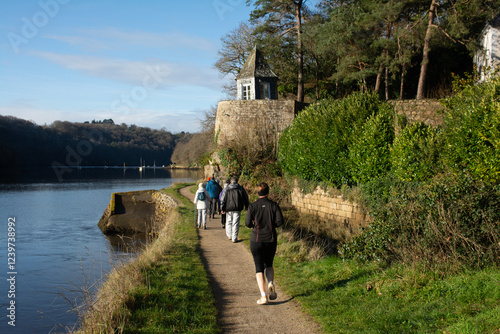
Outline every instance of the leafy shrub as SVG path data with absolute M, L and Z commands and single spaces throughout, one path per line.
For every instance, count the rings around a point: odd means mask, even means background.
M 347 184 L 352 183 L 352 178 L 349 172 L 349 149 L 355 138 L 359 136 L 366 121 L 369 117 L 377 113 L 381 103 L 376 93 L 357 93 L 337 101 L 328 100 L 308 107 L 297 116 L 290 127 L 281 135 L 279 150 L 279 158 L 284 170 L 306 180 L 325 181 L 335 185 Z
M 390 148 L 394 140 L 394 112 L 392 107 L 388 104 L 382 105 L 378 114 L 372 116 L 363 126 L 361 135 L 353 140 L 354 142 L 349 152 L 349 159 L 352 178 L 357 183 L 363 183 L 387 173 L 391 169 L 390 158 Z
M 232 149 L 226 148 L 222 148 L 217 151 L 218 156 L 221 162 L 221 165 L 227 169 L 228 176 L 229 175 L 238 175 L 240 171 L 240 169 L 237 158 L 235 153 Z
M 500 75 L 490 81 L 476 85 L 468 81 L 457 87 L 464 88 L 454 96 L 443 101 L 446 107 L 444 121 L 444 139 L 445 143 L 444 160 L 453 173 L 459 175 L 465 172 L 475 178 L 484 180 L 491 183 L 500 183 Z
M 500 264 L 500 210 L 500 186 L 495 186 L 467 177 L 459 177 L 441 174 L 425 182 L 396 182 L 384 193 L 386 205 L 375 205 L 368 208 L 375 217 L 375 222 L 366 228 L 361 234 L 342 246 L 340 250 L 341 256 L 368 260 L 372 259 L 399 260 L 407 263 L 422 261 L 432 265 L 443 262 L 474 267 L 483 267 L 493 263 Z
M 394 236 L 394 227 L 383 221 L 377 221 L 362 229 L 361 233 L 352 238 L 350 241 L 342 244 L 338 251 L 339 255 L 344 258 L 350 258 L 360 260 L 365 262 L 372 260 L 387 260 L 391 254 L 390 251 Z
M 438 167 L 439 161 L 440 142 L 438 136 L 439 131 L 420 122 L 406 126 L 395 140 L 391 152 L 391 162 L 394 175 L 400 179 L 406 181 L 421 181 L 429 178 L 436 173 Z

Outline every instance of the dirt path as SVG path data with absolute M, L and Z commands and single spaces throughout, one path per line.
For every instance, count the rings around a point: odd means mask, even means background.
M 218 321 L 224 333 L 293 333 L 301 334 L 306 333 L 320 333 L 320 327 L 301 311 L 299 306 L 291 297 L 284 294 L 279 287 L 279 271 L 276 278 L 278 298 L 267 305 L 259 305 L 255 302 L 260 296 L 255 277 L 254 263 L 250 252 L 242 242 L 234 243 L 228 240 L 222 227 L 219 214 L 208 221 L 206 230 L 199 230 L 201 252 L 203 260 L 210 276 L 210 280 L 215 296 L 217 308 L 219 312 Z M 188 198 L 193 202 L 194 196 L 187 187 L 180 190 L 181 194 Z

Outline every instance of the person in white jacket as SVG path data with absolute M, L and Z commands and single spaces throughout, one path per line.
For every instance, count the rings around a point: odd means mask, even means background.
M 204 183 L 200 183 L 197 191 L 195 195 L 195 198 L 194 202 L 196 206 L 197 210 L 197 228 L 201 228 L 206 229 L 207 211 L 207 210 L 209 203 L 209 195 L 206 189 L 205 188 Z

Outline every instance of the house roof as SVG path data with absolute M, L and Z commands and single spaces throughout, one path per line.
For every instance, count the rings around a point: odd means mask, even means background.
M 277 77 L 277 75 L 272 71 L 259 50 L 255 47 L 251 52 L 242 68 L 238 74 L 235 79 L 243 79 L 255 77 Z
M 489 23 L 491 26 L 496 27 L 500 27 L 500 11 Z
M 495 28 L 500 28 L 500 11 L 492 20 L 488 21 L 483 29 L 479 35 L 478 40 L 481 40 L 490 27 Z

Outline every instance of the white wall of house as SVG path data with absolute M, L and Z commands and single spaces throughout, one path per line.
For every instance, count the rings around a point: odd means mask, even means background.
M 480 75 L 480 80 L 483 81 L 496 69 L 500 69 L 500 28 L 498 24 L 492 25 L 493 24 L 488 24 L 483 31 L 481 35 L 479 40 L 482 50 L 478 51 L 475 57 L 474 62 Z M 500 20 L 498 15 L 493 22 Z
M 255 92 L 255 78 L 249 78 L 247 79 L 241 79 L 237 80 L 237 99 L 240 100 L 255 100 L 256 97 Z M 244 86 L 249 86 L 250 88 L 250 95 L 246 98 L 244 98 Z

